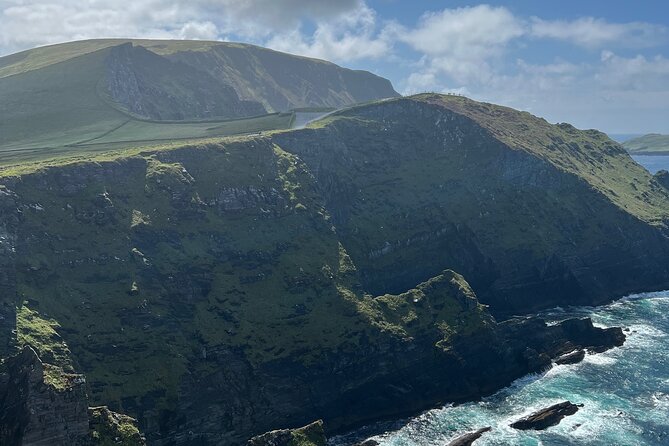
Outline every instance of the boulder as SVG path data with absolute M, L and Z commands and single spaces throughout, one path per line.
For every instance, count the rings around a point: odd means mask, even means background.
M 473 432 L 470 432 L 456 438 L 450 442 L 449 442 L 447 446 L 470 446 L 485 433 L 491 431 L 492 427 L 485 427 Z
M 559 424 L 564 417 L 575 414 L 583 405 L 574 404 L 569 401 L 565 401 L 540 410 L 511 424 L 510 426 L 516 429 L 523 430 L 543 430 L 549 427 Z
M 575 364 L 580 362 L 584 359 L 585 355 L 585 351 L 582 349 L 578 349 L 562 355 L 555 359 L 555 363 L 561 365 L 571 364 Z
M 271 431 L 261 435 L 252 438 L 247 442 L 247 446 L 292 446 L 296 445 L 305 446 L 326 446 L 326 440 L 323 428 L 323 423 L 321 419 L 306 426 L 295 429 L 284 429 Z

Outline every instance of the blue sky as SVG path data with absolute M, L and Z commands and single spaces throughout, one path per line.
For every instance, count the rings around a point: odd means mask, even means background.
M 0 55 L 40 45 L 83 38 L 114 37 L 194 38 L 251 42 L 284 51 L 327 59 L 351 68 L 367 69 L 390 79 L 398 91 L 405 94 L 424 91 L 453 92 L 530 111 L 553 122 L 570 122 L 581 128 L 597 128 L 612 133 L 669 132 L 669 2 L 645 1 L 592 0 L 551 2 L 523 0 L 482 2 L 421 0 L 134 0 L 0 0 Z

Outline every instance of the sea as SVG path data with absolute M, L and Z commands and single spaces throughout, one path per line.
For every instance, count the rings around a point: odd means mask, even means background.
M 660 170 L 665 170 L 669 171 L 669 155 L 633 155 L 632 158 L 639 164 L 646 168 L 651 174 L 655 174 Z
M 348 445 L 366 438 L 372 438 L 384 446 L 421 446 L 444 445 L 461 434 L 489 426 L 493 429 L 475 442 L 475 446 L 507 445 L 538 446 L 580 445 L 603 446 L 656 446 L 669 445 L 669 291 L 632 295 L 605 306 L 597 307 L 559 308 L 540 314 L 547 320 L 554 322 L 572 317 L 591 317 L 597 326 L 620 326 L 626 328 L 627 340 L 623 346 L 598 354 L 589 355 L 579 364 L 554 366 L 543 373 L 523 377 L 497 393 L 478 402 L 435 408 L 413 418 L 370 426 L 350 434 L 331 439 L 330 444 L 334 446 Z M 518 431 L 508 426 L 513 422 L 535 411 L 565 400 L 584 405 L 577 413 L 562 420 L 560 424 L 542 431 Z

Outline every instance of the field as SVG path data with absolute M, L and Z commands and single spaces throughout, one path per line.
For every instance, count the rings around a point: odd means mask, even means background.
M 49 165 L 61 159 L 79 159 L 83 160 L 98 157 L 108 152 L 113 153 L 145 150 L 146 149 L 165 148 L 191 143 L 206 142 L 211 139 L 218 139 L 222 137 L 244 135 L 291 128 L 296 115 L 292 113 L 276 113 L 253 118 L 223 121 L 176 123 L 165 123 L 128 119 L 111 131 L 104 132 L 79 143 L 58 146 L 14 148 L 0 147 L 0 171 L 7 171 L 21 164 L 32 164 L 50 161 Z

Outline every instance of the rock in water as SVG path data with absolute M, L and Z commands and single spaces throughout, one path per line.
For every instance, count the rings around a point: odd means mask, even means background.
M 583 405 L 572 404 L 569 400 L 538 411 L 530 415 L 511 424 L 510 426 L 516 429 L 523 430 L 543 430 L 549 427 L 559 424 L 564 417 L 575 414 Z
M 368 439 L 361 442 L 355 444 L 354 446 L 377 446 L 380 444 L 375 440 L 371 439 Z
M 578 349 L 560 356 L 555 361 L 556 364 L 562 365 L 571 364 L 575 364 L 580 362 L 584 359 L 585 355 L 585 351 L 582 349 Z
M 447 446 L 470 446 L 485 433 L 490 431 L 492 427 L 486 427 L 476 431 L 467 433 L 452 440 Z
M 326 440 L 323 428 L 323 423 L 321 419 L 303 427 L 296 429 L 284 429 L 271 431 L 261 435 L 252 438 L 247 442 L 247 446 L 292 446 L 296 445 L 303 446 L 326 446 Z

